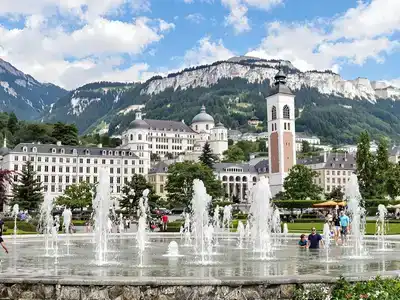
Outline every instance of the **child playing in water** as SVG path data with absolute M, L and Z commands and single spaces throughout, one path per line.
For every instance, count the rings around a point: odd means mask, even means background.
M 303 233 L 300 237 L 300 241 L 298 243 L 299 247 L 302 248 L 307 248 L 307 243 L 308 243 L 305 235 Z

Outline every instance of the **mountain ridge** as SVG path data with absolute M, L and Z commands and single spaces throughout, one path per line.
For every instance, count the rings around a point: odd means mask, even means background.
M 8 62 L 0 58 L 0 110 L 6 112 L 13 112 L 21 119 L 32 120 L 40 116 L 48 106 L 56 102 L 61 97 L 65 95 L 67 91 L 51 83 L 42 83 L 38 81 L 30 75 L 24 73 L 16 68 Z

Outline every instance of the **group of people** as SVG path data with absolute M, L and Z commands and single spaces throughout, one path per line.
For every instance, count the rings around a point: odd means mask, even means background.
M 330 235 L 333 234 L 336 244 L 337 245 L 342 244 L 342 245 L 346 243 L 347 239 L 347 235 L 350 229 L 350 218 L 346 215 L 344 211 L 341 211 L 339 215 L 335 214 L 333 215 L 329 212 L 326 217 L 326 222 L 329 226 L 330 230 Z M 324 245 L 322 236 L 318 233 L 315 227 L 313 227 L 307 239 L 306 234 L 302 234 L 298 243 L 299 247 L 304 248 L 314 249 L 318 249 Z

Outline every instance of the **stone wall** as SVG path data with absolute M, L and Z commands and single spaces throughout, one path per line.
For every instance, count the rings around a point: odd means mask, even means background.
M 41 299 L 58 300 L 285 300 L 294 299 L 295 290 L 299 288 L 324 290 L 330 289 L 331 283 L 301 284 L 279 284 L 219 285 L 172 285 L 168 286 L 164 285 L 93 285 L 64 285 L 56 283 L 0 283 L 0 299 L 25 300 L 37 300 Z

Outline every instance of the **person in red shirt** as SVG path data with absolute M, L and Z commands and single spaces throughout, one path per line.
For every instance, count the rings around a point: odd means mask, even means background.
M 162 219 L 162 230 L 165 231 L 167 230 L 168 216 L 165 214 L 163 214 Z

